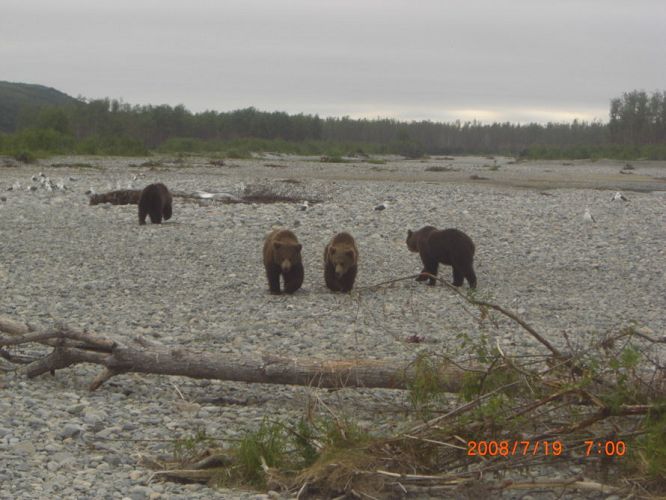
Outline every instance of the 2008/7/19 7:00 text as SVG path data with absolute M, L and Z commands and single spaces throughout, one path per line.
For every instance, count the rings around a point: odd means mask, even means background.
M 531 441 L 531 440 L 516 441 L 504 440 L 471 440 L 467 442 L 467 455 L 472 456 L 527 456 L 525 455 L 560 456 L 564 451 L 564 446 L 562 442 L 557 440 L 552 441 L 540 440 Z M 611 456 L 623 456 L 626 452 L 626 444 L 622 441 L 611 441 L 601 442 L 585 441 L 585 455 L 588 456 L 597 454 Z

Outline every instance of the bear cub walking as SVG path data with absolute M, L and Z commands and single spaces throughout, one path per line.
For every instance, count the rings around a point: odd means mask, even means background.
M 167 187 L 161 183 L 147 185 L 143 190 L 139 198 L 138 205 L 139 224 L 144 226 L 147 214 L 150 218 L 152 224 L 160 224 L 163 220 L 169 220 L 172 215 L 172 197 Z
M 301 287 L 304 277 L 304 270 L 301 255 L 302 246 L 293 232 L 289 230 L 274 230 L 265 239 L 263 250 L 263 259 L 269 286 L 270 292 L 274 294 L 280 294 L 280 275 L 282 275 L 284 282 L 284 292 L 292 294 Z
M 358 256 L 358 251 L 354 239 L 349 233 L 343 232 L 335 235 L 325 247 L 324 256 L 324 276 L 326 285 L 331 291 L 349 292 L 353 287 L 357 272 Z
M 424 267 L 421 272 L 437 276 L 439 263 L 453 267 L 453 286 L 462 286 L 465 278 L 471 288 L 476 288 L 477 281 L 473 266 L 475 247 L 470 237 L 460 230 L 452 229 L 438 230 L 432 226 L 426 226 L 416 231 L 408 230 L 406 243 L 409 250 L 415 253 L 419 253 Z M 422 275 L 417 278 L 417 281 L 425 281 L 428 277 Z M 434 286 L 436 279 L 429 278 L 429 284 Z

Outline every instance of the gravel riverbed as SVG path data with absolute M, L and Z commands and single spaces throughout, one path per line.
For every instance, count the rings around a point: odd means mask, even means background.
M 210 165 L 206 158 L 55 158 L 24 166 L 0 157 L 0 313 L 45 328 L 59 322 L 121 341 L 140 335 L 168 346 L 251 355 L 263 353 L 308 358 L 368 358 L 408 360 L 423 350 L 446 353 L 461 360 L 470 354 L 460 347 L 459 335 L 488 337 L 509 353 L 543 353 L 543 348 L 516 326 L 500 320 L 500 330 L 479 324 L 450 290 L 407 281 L 350 295 L 330 294 L 323 283 L 323 245 L 338 231 L 348 230 L 356 238 L 360 254 L 357 288 L 419 272 L 419 257 L 406 251 L 406 231 L 428 224 L 461 229 L 476 243 L 475 265 L 481 296 L 516 311 L 556 346 L 585 345 L 606 333 L 634 323 L 663 335 L 666 324 L 666 164 L 636 161 L 628 171 L 622 162 L 516 163 L 507 158 L 434 158 L 420 162 L 390 158 L 382 166 L 363 163 L 330 164 L 297 157 L 267 156 L 250 160 L 225 160 L 225 166 Z M 230 444 L 246 430 L 256 428 L 265 416 L 273 418 L 302 416 L 311 389 L 131 374 L 116 377 L 91 394 L 86 388 L 98 370 L 82 365 L 28 381 L 21 372 L 0 371 L 0 498 L 257 498 L 257 494 L 156 481 L 141 459 L 173 452 L 172 438 L 192 436 L 201 429 L 224 444 Z M 136 206 L 89 205 L 85 192 L 144 186 L 160 180 L 174 191 L 240 194 L 265 188 L 297 198 L 319 200 L 303 212 L 296 203 L 250 204 L 193 203 L 176 197 L 173 218 L 165 224 L 138 226 Z M 295 296 L 270 296 L 261 259 L 262 240 L 274 225 L 292 228 L 303 245 L 305 282 Z M 319 395 L 336 408 L 352 408 L 361 421 L 388 428 L 399 424 L 408 402 L 398 391 L 348 389 Z M 66 187 L 46 190 L 39 173 Z M 623 191 L 629 202 L 610 201 L 616 190 Z M 404 340 L 414 333 L 427 340 L 417 345 Z M 376 212 L 372 207 L 387 200 L 388 209 Z M 597 222 L 583 221 L 586 206 Z M 442 267 L 439 274 L 450 279 L 450 268 Z M 12 351 L 30 353 L 34 346 Z M 666 361 L 666 352 L 654 353 Z

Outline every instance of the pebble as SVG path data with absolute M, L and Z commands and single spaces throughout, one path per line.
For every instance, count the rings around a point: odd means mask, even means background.
M 58 434 L 61 439 L 71 438 L 80 434 L 83 430 L 81 426 L 76 424 L 65 424 L 61 431 Z

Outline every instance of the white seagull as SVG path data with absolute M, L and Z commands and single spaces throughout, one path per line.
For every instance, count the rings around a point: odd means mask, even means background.
M 595 223 L 596 221 L 589 211 L 589 208 L 586 207 L 585 212 L 583 216 L 583 219 L 587 222 L 591 222 Z
M 301 211 L 305 211 L 309 209 L 309 204 L 308 200 L 304 200 L 301 204 L 298 205 L 298 209 Z
M 377 211 L 381 211 L 386 209 L 387 207 L 388 209 L 388 203 L 389 202 L 385 201 L 380 204 L 374 207 L 374 210 Z
M 619 191 L 615 193 L 612 199 L 612 201 L 622 201 L 626 202 L 630 201 Z

